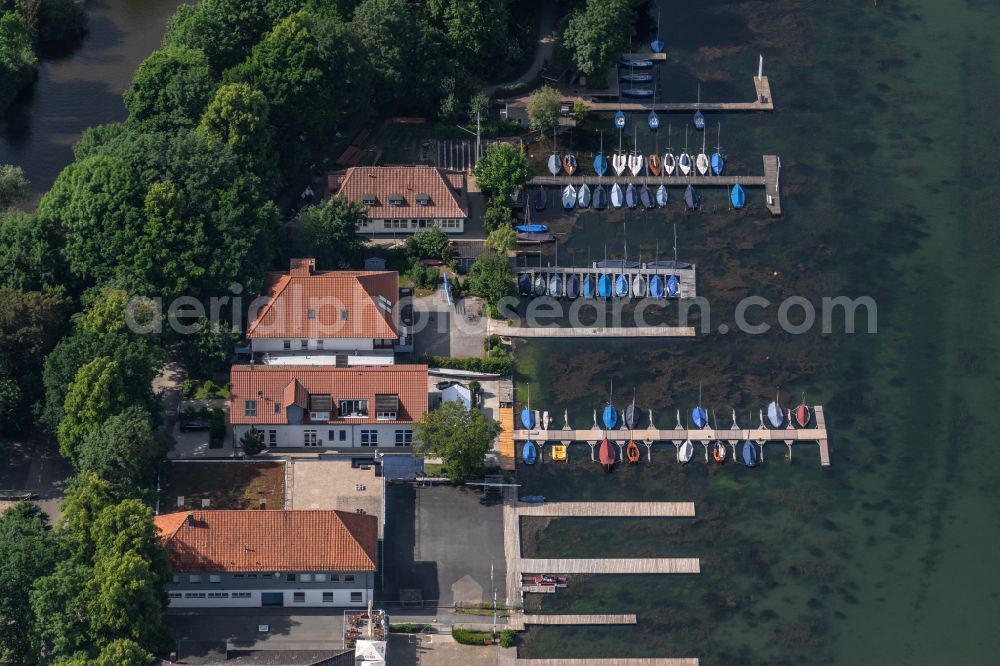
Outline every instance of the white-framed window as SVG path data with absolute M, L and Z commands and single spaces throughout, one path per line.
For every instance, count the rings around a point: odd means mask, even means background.
M 377 412 L 377 420 L 395 420 L 397 416 L 397 412 L 389 412 Z
M 360 432 L 360 442 L 361 446 L 378 446 L 378 431 L 374 429 L 362 429 Z
M 193 575 L 189 575 L 189 583 L 196 584 L 200 584 L 201 582 L 201 575 L 197 574 L 191 574 Z
M 312 582 L 313 578 L 312 574 L 306 573 L 301 573 L 303 574 L 299 574 L 299 581 L 304 583 L 307 582 Z
M 209 577 L 209 583 L 221 583 L 221 575 L 215 574 L 210 574 Z
M 273 430 L 268 430 L 268 447 L 276 447 L 277 443 L 277 431 L 272 429 Z
M 362 592 L 351 592 L 350 599 L 351 603 L 358 603 L 362 602 Z
M 305 603 L 305 592 L 293 592 L 293 603 Z
M 179 592 L 171 592 L 169 593 L 168 594 L 168 598 L 174 599 L 183 598 L 183 594 Z
M 325 573 L 318 573 L 314 574 L 314 580 L 317 582 L 326 582 L 328 577 L 329 576 Z
M 368 399 L 346 399 L 339 402 L 339 413 L 341 417 L 349 418 L 354 417 L 368 417 Z
M 322 603 L 333 603 L 334 599 L 334 595 L 333 592 L 322 592 Z
M 184 593 L 184 597 L 187 598 L 205 598 L 206 594 L 207 593 L 195 593 L 187 592 L 189 593 Z
M 228 598 L 230 593 L 225 592 L 208 592 L 208 598 Z
M 315 320 L 316 318 L 316 310 L 310 307 L 307 311 L 307 319 L 311 320 Z
M 244 415 L 249 417 L 256 416 L 257 412 L 257 404 L 256 400 L 244 400 Z
M 251 597 L 251 593 L 247 592 L 233 592 L 232 594 L 232 598 L 249 598 Z
M 308 447 L 317 446 L 318 444 L 318 438 L 316 430 L 303 430 L 304 446 Z
M 399 429 L 395 431 L 395 446 L 412 446 L 413 431 L 409 429 Z

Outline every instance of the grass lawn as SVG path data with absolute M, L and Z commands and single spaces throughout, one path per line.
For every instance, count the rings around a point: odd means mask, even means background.
M 210 509 L 260 509 L 260 499 L 265 500 L 267 509 L 284 509 L 285 490 L 284 477 L 284 463 L 275 461 L 247 462 L 225 461 L 201 462 L 174 462 L 169 465 L 167 476 L 160 498 L 163 512 L 202 509 L 202 499 L 208 499 Z M 184 496 L 183 505 L 178 505 L 178 496 Z

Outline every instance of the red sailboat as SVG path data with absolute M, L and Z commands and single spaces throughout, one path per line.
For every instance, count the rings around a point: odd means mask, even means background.
M 616 461 L 616 455 L 612 446 L 606 436 L 602 441 L 599 450 L 599 461 L 606 472 L 611 472 Z
M 807 427 L 811 419 L 811 413 L 804 401 L 804 393 L 802 399 L 802 403 L 795 409 L 795 419 L 799 427 Z
M 661 171 L 661 167 L 660 160 L 657 154 L 655 153 L 648 156 L 647 161 L 647 166 L 650 173 L 655 176 L 659 176 Z

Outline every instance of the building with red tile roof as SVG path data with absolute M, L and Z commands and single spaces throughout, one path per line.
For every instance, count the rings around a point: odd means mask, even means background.
M 267 447 L 349 448 L 360 447 L 409 447 L 412 442 L 412 427 L 428 409 L 428 368 L 424 365 L 404 365 L 357 367 L 278 365 L 236 365 L 231 368 L 231 391 L 229 401 L 229 416 L 237 443 L 252 428 L 262 431 Z
M 329 174 L 327 180 L 327 190 L 332 194 L 345 196 L 348 200 L 365 204 L 369 219 L 361 225 L 359 232 L 375 234 L 411 234 L 427 228 L 436 227 L 447 233 L 458 234 L 463 232 L 469 209 L 466 174 L 427 166 L 376 166 L 372 167 L 354 167 Z
M 289 272 L 268 272 L 260 306 L 253 314 L 247 332 L 253 353 L 266 356 L 266 362 L 364 364 L 392 364 L 394 348 L 407 334 L 398 317 L 398 274 L 393 271 L 339 271 L 317 270 L 315 258 L 292 259 Z
M 330 510 L 287 511 L 283 510 L 244 511 L 234 510 L 207 510 L 175 513 L 157 516 L 155 522 L 168 553 L 173 579 L 167 590 L 171 606 L 188 607 L 225 606 L 363 606 L 371 599 L 378 559 L 378 526 L 374 516 Z

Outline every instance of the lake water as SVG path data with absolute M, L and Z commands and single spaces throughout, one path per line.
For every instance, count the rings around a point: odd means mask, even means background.
M 699 517 L 689 520 L 561 520 L 526 523 L 525 546 L 530 554 L 550 556 L 699 556 L 703 567 L 699 576 L 596 576 L 574 580 L 566 591 L 527 600 L 529 607 L 548 612 L 637 612 L 637 627 L 532 628 L 521 646 L 523 656 L 697 656 L 706 664 L 986 664 L 1000 654 L 1000 555 L 996 546 L 1000 535 L 1000 465 L 994 451 L 1000 419 L 993 404 L 1000 375 L 995 328 L 1000 314 L 1000 246 L 995 218 L 1000 192 L 996 185 L 1000 64 L 984 55 L 1000 52 L 1000 5 L 987 2 L 827 2 L 799 1 L 686 3 L 663 1 L 662 28 L 670 60 L 660 95 L 671 100 L 692 100 L 701 77 L 703 101 L 752 99 L 758 52 L 763 54 L 778 109 L 774 114 L 708 116 L 708 147 L 714 146 L 718 121 L 732 173 L 760 173 L 763 152 L 781 155 L 785 217 L 768 217 L 760 189 L 748 189 L 748 211 L 728 211 L 724 191 L 706 192 L 709 208 L 690 216 L 675 202 L 667 213 L 546 214 L 561 239 L 558 263 L 582 265 L 606 255 L 645 259 L 672 254 L 672 225 L 678 226 L 679 258 L 699 264 L 699 292 L 712 302 L 712 332 L 692 340 L 536 340 L 518 345 L 518 397 L 530 381 L 532 404 L 584 428 L 607 397 L 611 378 L 619 408 L 635 397 L 661 428 L 673 424 L 675 409 L 688 413 L 703 389 L 703 403 L 728 427 L 734 406 L 743 425 L 782 388 L 782 402 L 793 407 L 801 397 L 826 407 L 833 465 L 822 471 L 815 446 L 797 446 L 789 465 L 782 444 L 767 446 L 765 464 L 757 469 L 706 466 L 699 458 L 681 469 L 671 446 L 653 448 L 653 462 L 605 475 L 582 444 L 572 447 L 569 464 L 518 467 L 521 492 L 565 500 L 694 500 Z M 751 293 L 777 301 L 798 294 L 818 305 L 822 296 L 872 296 L 878 303 L 878 334 L 718 334 L 718 323 L 732 324 L 735 304 Z M 603 127 L 605 149 L 617 147 L 618 134 L 605 116 L 576 131 L 574 150 L 592 150 Z M 644 153 L 657 142 L 635 116 L 622 140 L 629 148 L 633 121 Z M 682 146 L 688 114 L 660 118 L 673 124 L 673 147 Z M 774 323 L 774 308 L 759 318 Z M 540 261 L 556 261 L 550 248 Z
M 0 119 L 0 163 L 11 163 L 22 167 L 32 184 L 33 193 L 39 195 L 47 190 L 61 170 L 72 161 L 72 147 L 86 127 L 124 120 L 126 113 L 121 97 L 139 63 L 159 46 L 167 19 L 180 4 L 181 0 L 89 0 L 87 6 L 89 32 L 77 44 L 68 45 L 58 53 L 45 54 L 40 62 L 38 79 L 34 86 L 22 94 Z

